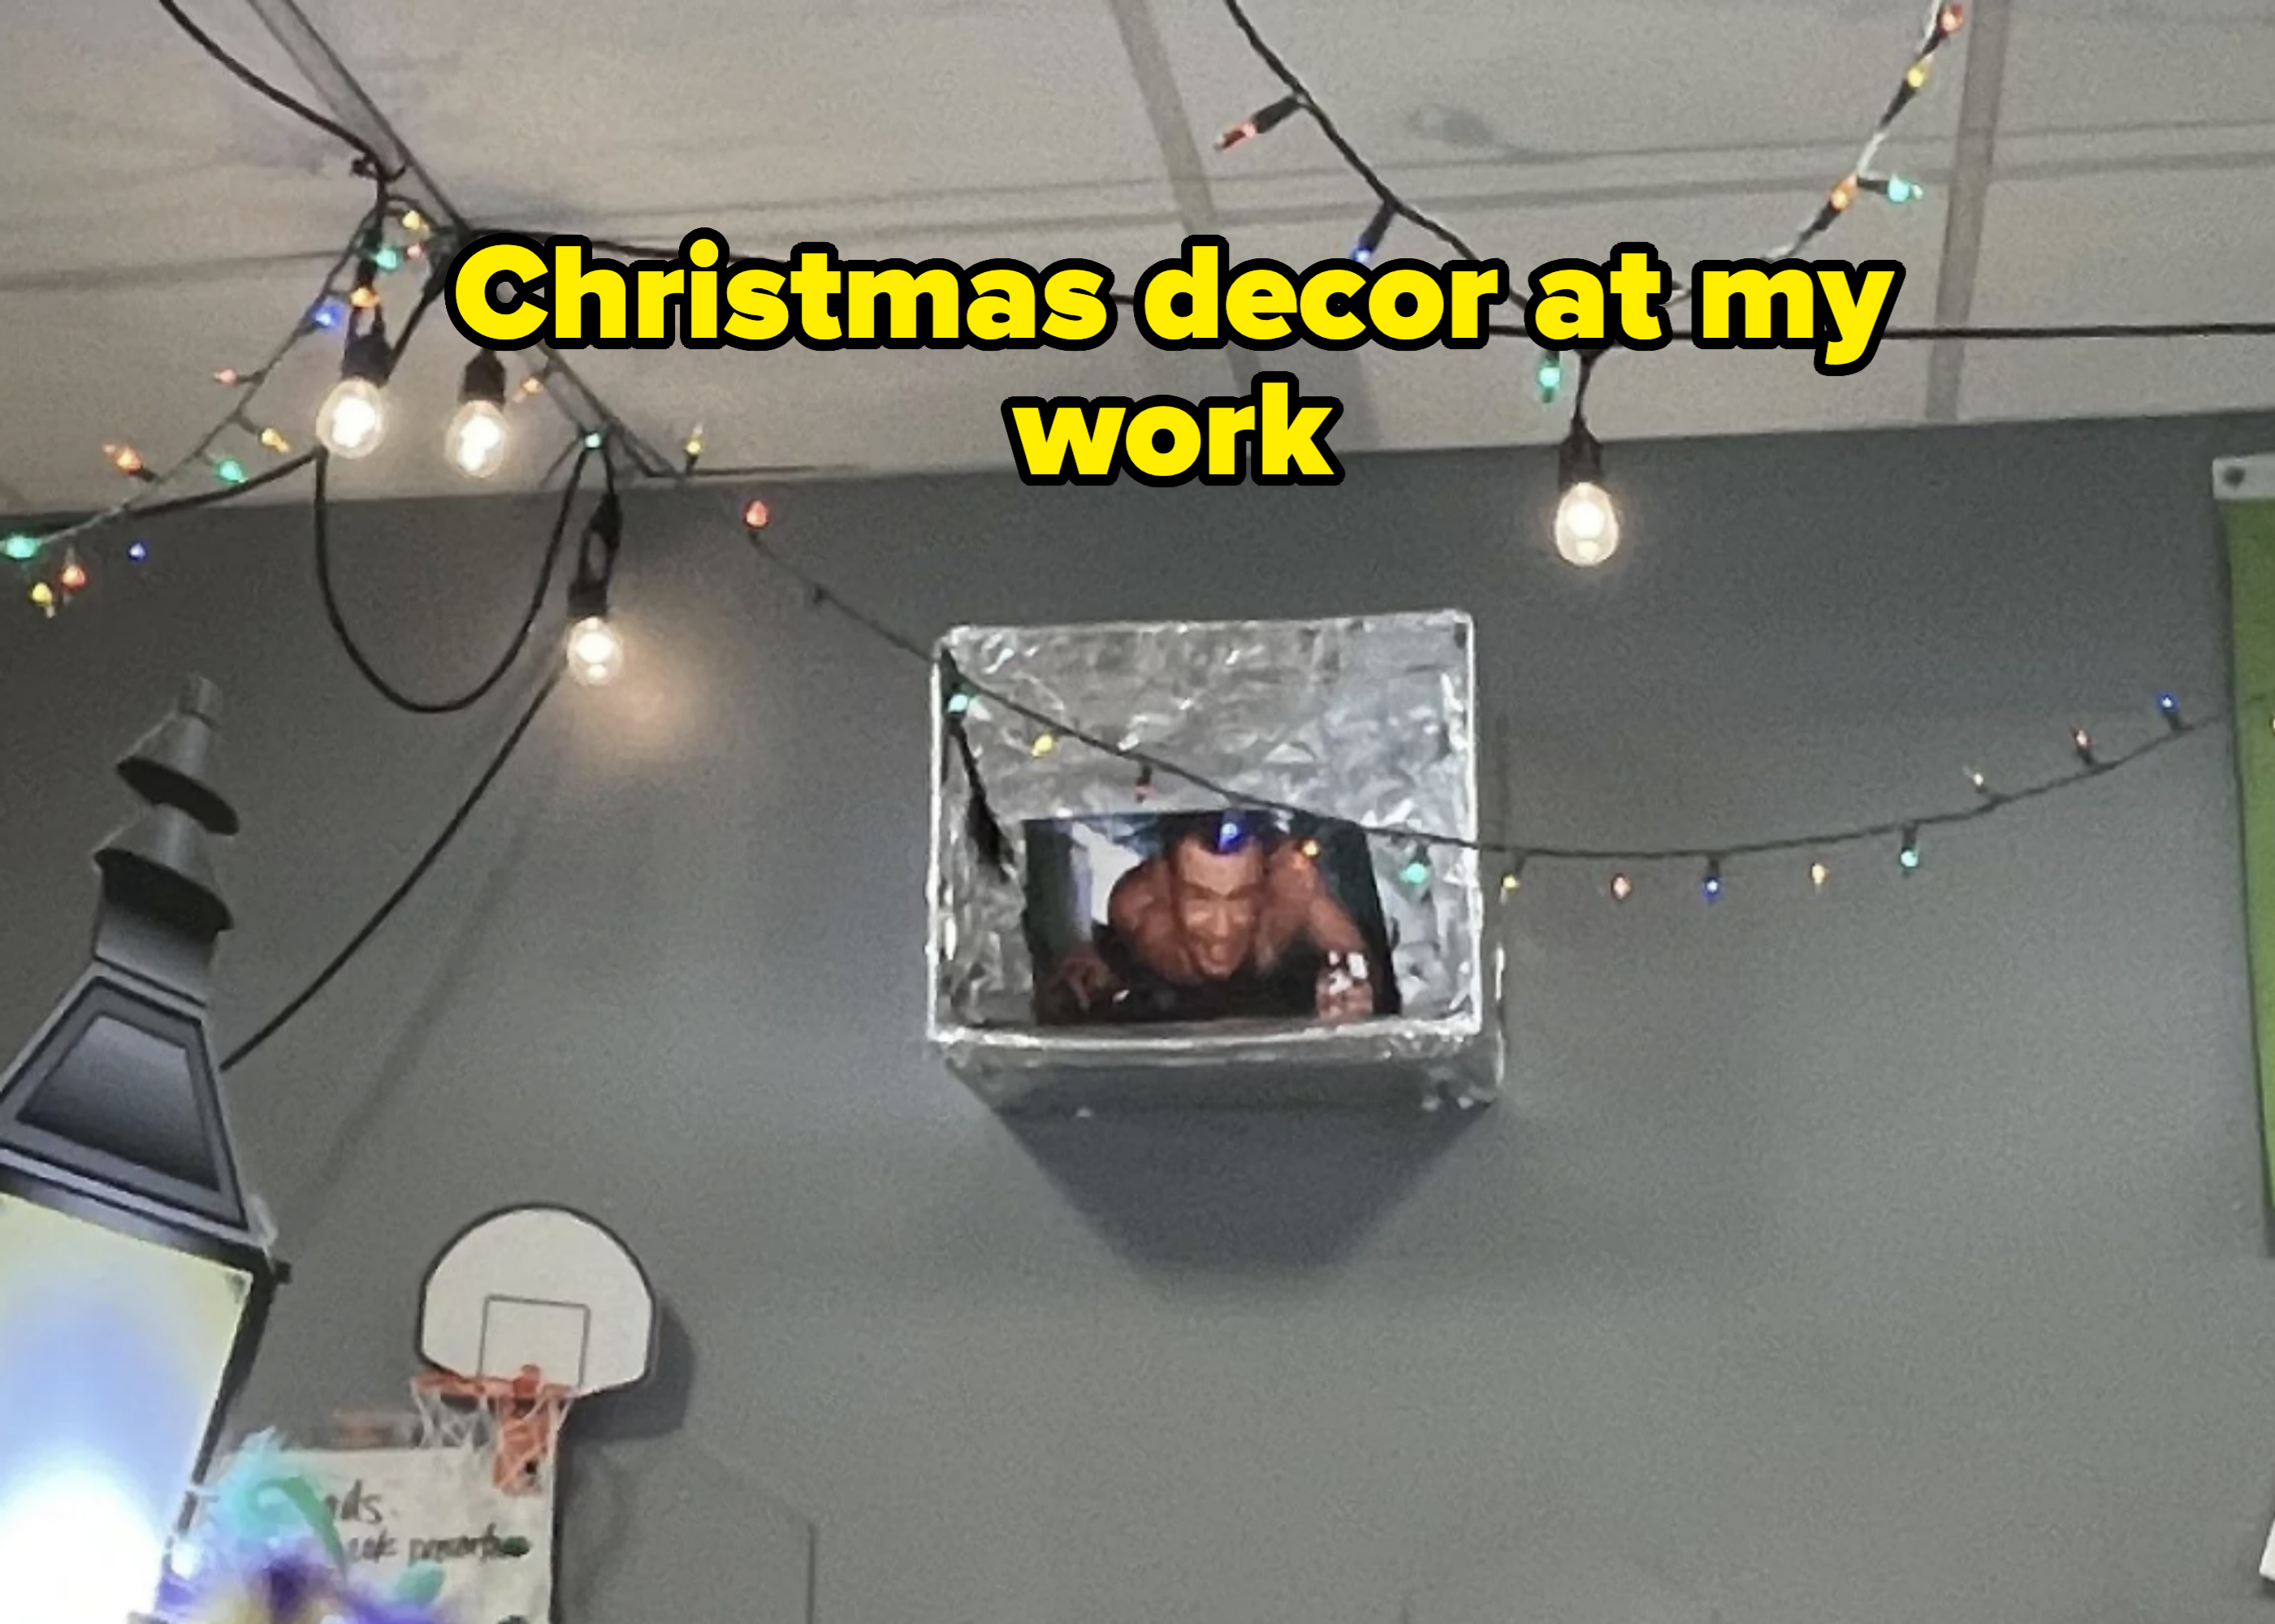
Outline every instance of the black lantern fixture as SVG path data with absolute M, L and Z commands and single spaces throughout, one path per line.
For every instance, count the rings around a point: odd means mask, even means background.
M 114 1624 L 152 1605 L 169 1540 L 248 1367 L 281 1271 L 253 1223 L 221 1105 L 206 1020 L 212 957 L 232 918 L 215 885 L 207 843 L 238 830 L 237 813 L 209 782 L 221 697 L 212 684 L 191 678 L 178 706 L 117 767 L 147 809 L 98 850 L 101 895 L 89 962 L 0 1082 L 0 1619 L 10 1624 Z

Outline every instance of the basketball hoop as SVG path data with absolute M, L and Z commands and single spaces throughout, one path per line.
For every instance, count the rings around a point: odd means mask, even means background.
M 628 1387 L 645 1379 L 655 1359 L 655 1302 L 646 1275 L 623 1243 L 593 1220 L 563 1207 L 523 1206 L 491 1213 L 458 1233 L 429 1268 L 422 1287 L 418 1347 L 430 1371 L 412 1383 L 427 1446 L 488 1454 L 495 1487 L 505 1494 L 550 1494 L 562 1424 L 572 1406 L 586 1397 Z
M 436 1369 L 414 1377 L 411 1388 L 422 1421 L 422 1446 L 431 1448 L 467 1447 L 487 1450 L 491 1456 L 493 1482 L 501 1492 L 520 1495 L 549 1491 L 560 1430 L 577 1395 L 571 1387 L 545 1381 L 538 1367 L 528 1364 L 516 1377 L 465 1376 Z

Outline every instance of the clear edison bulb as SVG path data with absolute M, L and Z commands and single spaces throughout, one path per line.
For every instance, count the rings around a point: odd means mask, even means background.
M 1554 522 L 1554 543 L 1561 556 L 1576 566 L 1592 567 L 1601 564 L 1616 552 L 1620 538 L 1618 517 L 1609 495 L 1600 485 L 1583 480 L 1569 486 L 1561 495 Z
M 361 458 L 374 451 L 385 435 L 386 421 L 384 396 L 381 387 L 367 378 L 351 376 L 342 378 L 327 397 L 316 419 L 316 436 L 332 454 L 346 458 Z
M 591 687 L 611 684 L 621 673 L 625 655 L 622 636 L 604 617 L 596 616 L 582 619 L 571 626 L 564 643 L 571 676 L 581 685 Z
M 507 422 L 500 404 L 483 399 L 472 399 L 460 405 L 446 430 L 445 451 L 452 465 L 469 477 L 484 480 L 495 475 L 503 465 L 508 442 Z

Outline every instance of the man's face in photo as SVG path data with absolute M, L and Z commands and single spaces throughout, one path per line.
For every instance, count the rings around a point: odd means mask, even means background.
M 1250 958 L 1264 901 L 1266 880 L 1265 853 L 1260 844 L 1251 840 L 1228 852 L 1217 851 L 1203 840 L 1181 840 L 1171 852 L 1175 916 L 1194 968 L 1213 979 L 1229 978 Z

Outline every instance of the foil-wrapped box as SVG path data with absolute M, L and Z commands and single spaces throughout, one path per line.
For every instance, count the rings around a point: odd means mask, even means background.
M 1206 1104 L 1472 1106 L 1492 1099 L 1500 1073 L 1497 958 L 1485 946 L 1478 857 L 1478 758 L 1473 628 L 1467 614 L 1447 611 L 1323 621 L 957 628 L 942 639 L 936 664 L 927 1037 L 949 1067 L 999 1111 L 1061 1112 Z

